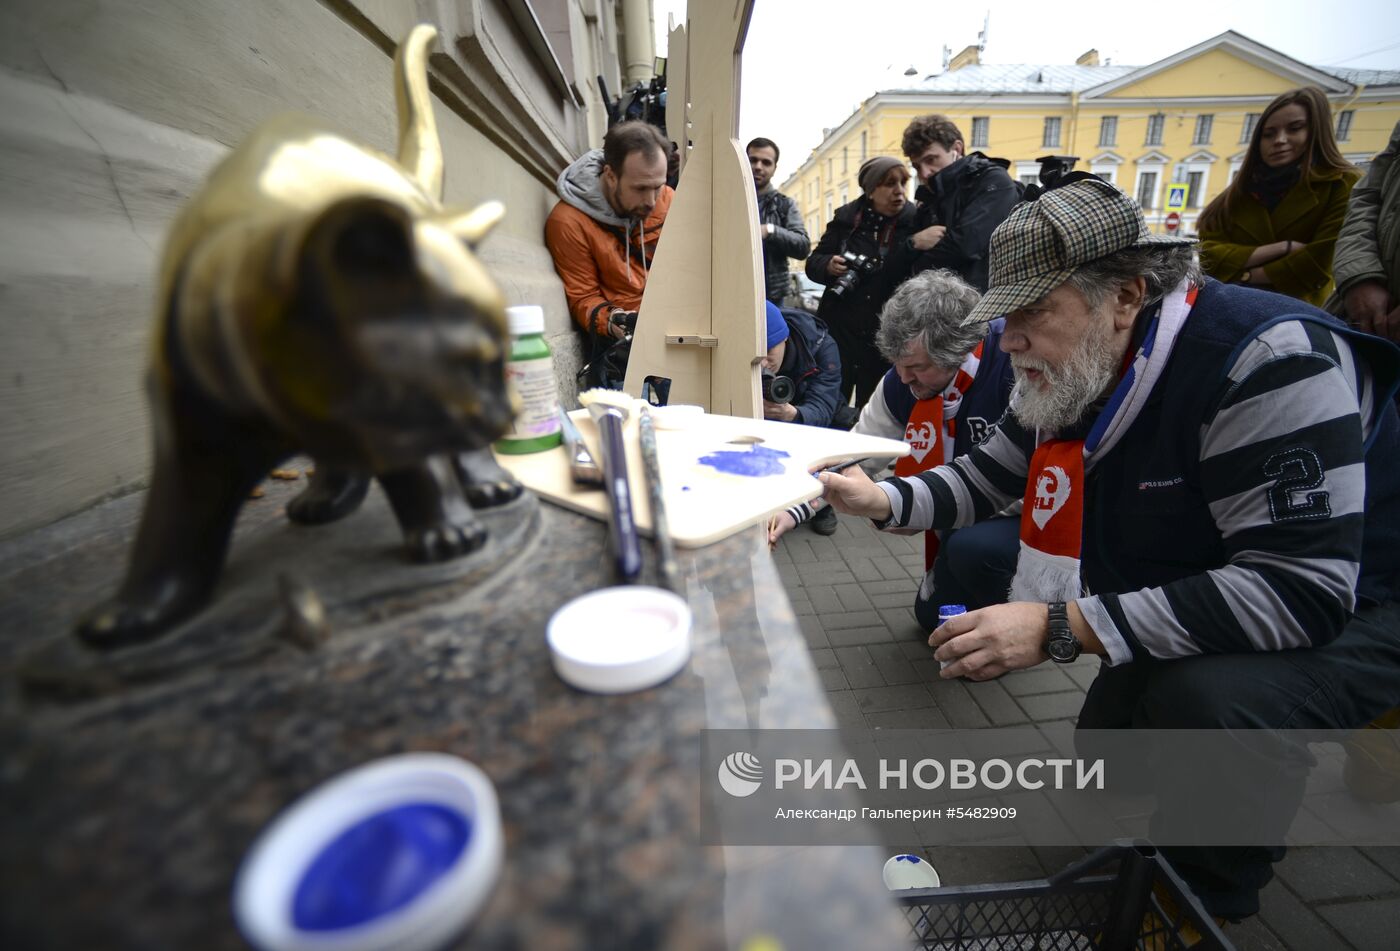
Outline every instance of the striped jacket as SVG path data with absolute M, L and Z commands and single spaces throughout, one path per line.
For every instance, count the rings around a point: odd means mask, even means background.
M 1382 340 L 1354 333 L 1321 312 L 1281 295 L 1207 282 L 1178 338 L 1163 376 L 1125 437 L 1087 472 L 1081 574 L 1087 594 L 1077 602 L 1116 665 L 1146 654 L 1157 658 L 1319 646 L 1338 636 L 1359 598 L 1378 601 L 1394 596 L 1400 551 L 1400 427 L 1393 402 L 1400 351 Z M 1028 464 L 1037 439 L 1008 414 L 985 442 L 951 464 L 911 478 L 889 480 L 893 517 L 885 527 L 954 528 L 990 516 L 1025 493 Z

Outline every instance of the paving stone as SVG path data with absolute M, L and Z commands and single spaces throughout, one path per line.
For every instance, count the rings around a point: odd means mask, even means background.
M 902 578 L 894 581 L 881 581 L 864 584 L 863 588 L 868 595 L 872 597 L 879 595 L 904 594 L 908 593 L 912 603 L 912 596 L 906 583 Z
M 852 690 L 863 713 L 920 708 L 934 706 L 934 701 L 922 685 L 913 684 L 909 685 L 889 686 Z
M 1026 715 L 1003 686 L 998 681 L 970 682 L 963 685 L 994 726 L 1004 726 L 1026 722 Z
M 896 643 L 869 645 L 868 649 L 885 683 L 889 685 L 921 683 L 922 679 L 915 671 L 909 661 L 904 656 Z
M 823 648 L 829 646 L 829 641 L 819 618 L 811 615 L 805 615 L 797 618 L 802 633 L 809 647 L 814 648 Z
M 818 614 L 836 613 L 843 610 L 839 599 L 833 590 L 827 587 L 815 587 L 805 589 L 813 607 Z
M 865 721 L 853 692 L 849 691 L 835 691 L 827 694 L 827 700 L 840 727 L 851 728 L 866 729 Z
M 810 598 L 794 593 L 790 588 L 789 593 L 789 600 L 795 615 L 798 616 L 811 615 L 815 613 L 815 609 Z M 800 591 L 803 589 L 796 589 Z
M 857 582 L 863 585 L 868 583 L 882 580 L 885 576 L 873 563 L 871 559 L 864 558 L 855 560 L 848 560 L 848 564 Z
M 1274 933 L 1255 915 L 1238 924 L 1228 923 L 1222 929 L 1236 951 L 1291 951 L 1289 945 L 1281 938 Z
M 829 645 L 833 647 L 839 647 L 877 643 L 890 642 L 890 632 L 884 626 L 870 627 L 848 628 L 828 631 L 826 635 Z
M 870 562 L 881 574 L 883 578 L 887 579 L 886 583 L 897 583 L 902 587 L 906 586 L 907 575 L 902 565 L 892 556 L 887 554 L 880 557 L 873 557 Z
M 918 638 L 900 638 L 895 641 L 905 658 L 912 661 L 917 660 L 926 660 L 932 657 L 932 650 L 928 645 L 925 637 Z
M 1040 864 L 1032 850 L 1024 846 L 952 845 L 929 847 L 923 852 L 938 873 L 944 886 L 1003 883 L 1038 879 L 1043 877 Z M 925 820 L 914 824 L 937 836 L 938 820 Z
M 902 586 L 904 590 L 898 593 L 886 594 L 871 594 L 871 601 L 876 609 L 893 610 L 909 607 L 914 601 L 914 592 L 907 584 Z
M 873 610 L 858 611 L 838 611 L 822 614 L 823 627 L 828 631 L 859 627 L 883 626 L 881 614 Z
M 944 680 L 940 678 L 927 683 L 926 686 L 936 705 L 945 715 L 954 728 L 976 728 L 987 727 L 991 725 L 986 716 L 968 692 L 964 684 L 956 680 Z
M 795 566 L 789 564 L 776 566 L 778 574 L 784 586 L 790 590 L 794 588 L 800 588 L 801 582 L 798 570 Z
M 934 706 L 922 708 L 866 713 L 865 718 L 871 729 L 950 729 L 951 725 L 944 714 Z
M 1076 846 L 1031 846 L 1032 850 L 1040 863 L 1044 873 L 1047 877 L 1056 874 L 1085 857 L 1089 853 L 1086 849 Z
M 1391 846 L 1389 847 L 1361 847 L 1360 851 L 1372 861 L 1383 869 L 1400 885 L 1400 847 Z
M 860 611 L 873 610 L 873 605 L 863 590 L 861 584 L 843 584 L 832 587 L 845 611 Z
M 1394 951 L 1397 945 L 1397 924 L 1400 920 L 1400 896 L 1379 901 L 1342 903 L 1321 906 L 1316 910 L 1359 951 Z
M 1322 900 L 1363 897 L 1383 894 L 1396 890 L 1396 884 L 1393 878 L 1354 848 L 1300 847 L 1290 849 L 1283 860 L 1275 865 L 1276 874 L 1304 901 L 1310 903 Z
M 1087 690 L 1099 673 L 1099 664 L 1085 664 L 1081 662 L 1066 666 L 1065 671 L 1068 675 L 1080 688 Z
M 790 534 L 785 536 L 782 541 L 782 545 L 793 565 L 807 565 L 816 563 L 817 558 L 807 539 L 795 537 Z
M 818 671 L 824 690 L 828 691 L 847 690 L 851 687 L 842 669 L 838 668 L 820 668 Z
M 835 654 L 834 649 L 828 648 L 814 648 L 809 651 L 810 656 L 816 668 L 820 670 L 822 669 L 839 668 L 840 664 Z
M 1036 695 L 1018 698 L 1018 701 L 1030 719 L 1037 722 L 1071 718 L 1077 718 L 1084 701 L 1084 695 L 1077 690 L 1058 693 Z
M 844 562 L 838 561 L 832 564 L 818 564 L 801 567 L 800 571 L 802 587 L 809 589 L 825 586 L 832 586 L 842 584 L 854 584 L 854 578 L 849 569 Z
M 1276 880 L 1260 891 L 1261 911 L 1259 916 L 1267 927 L 1276 934 L 1288 936 L 1290 948 L 1306 951 L 1346 947 L 1345 943 L 1330 925 L 1300 901 L 1282 882 Z
M 853 688 L 885 687 L 886 683 L 866 648 L 858 646 L 835 648 L 837 658 L 849 684 Z
M 1059 692 L 1077 689 L 1077 685 L 1070 678 L 1066 672 L 1052 665 L 1043 664 L 1037 667 L 1012 672 L 1000 678 L 1000 682 L 1011 695 L 1018 697 L 1039 694 Z
M 931 654 L 928 658 L 910 661 L 911 666 L 921 682 L 927 684 L 931 683 L 940 679 L 941 666 L 937 660 L 932 659 Z
M 882 621 L 895 639 L 911 639 L 927 637 L 914 617 L 911 608 L 888 610 L 880 610 L 879 615 Z

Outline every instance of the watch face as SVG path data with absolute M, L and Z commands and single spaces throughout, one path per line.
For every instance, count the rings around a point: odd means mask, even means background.
M 1047 644 L 1047 651 L 1052 659 L 1058 662 L 1066 662 L 1073 661 L 1080 652 L 1078 642 L 1072 636 L 1066 637 L 1052 637 Z

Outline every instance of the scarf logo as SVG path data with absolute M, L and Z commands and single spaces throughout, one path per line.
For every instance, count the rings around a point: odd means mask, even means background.
M 933 447 L 937 433 L 932 423 L 926 421 L 919 426 L 909 425 L 906 439 L 911 449 L 911 453 L 920 464 Z
M 1038 529 L 1044 530 L 1047 523 L 1061 510 L 1068 499 L 1071 491 L 1070 480 L 1064 469 L 1058 466 L 1047 466 L 1037 478 L 1035 500 L 1031 515 Z

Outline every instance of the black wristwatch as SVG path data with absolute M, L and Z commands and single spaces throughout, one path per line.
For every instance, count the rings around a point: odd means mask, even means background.
M 1081 646 L 1071 631 L 1065 603 L 1061 602 L 1048 603 L 1048 625 L 1049 629 L 1046 647 L 1049 656 L 1055 663 L 1064 664 L 1075 662 L 1081 652 Z

